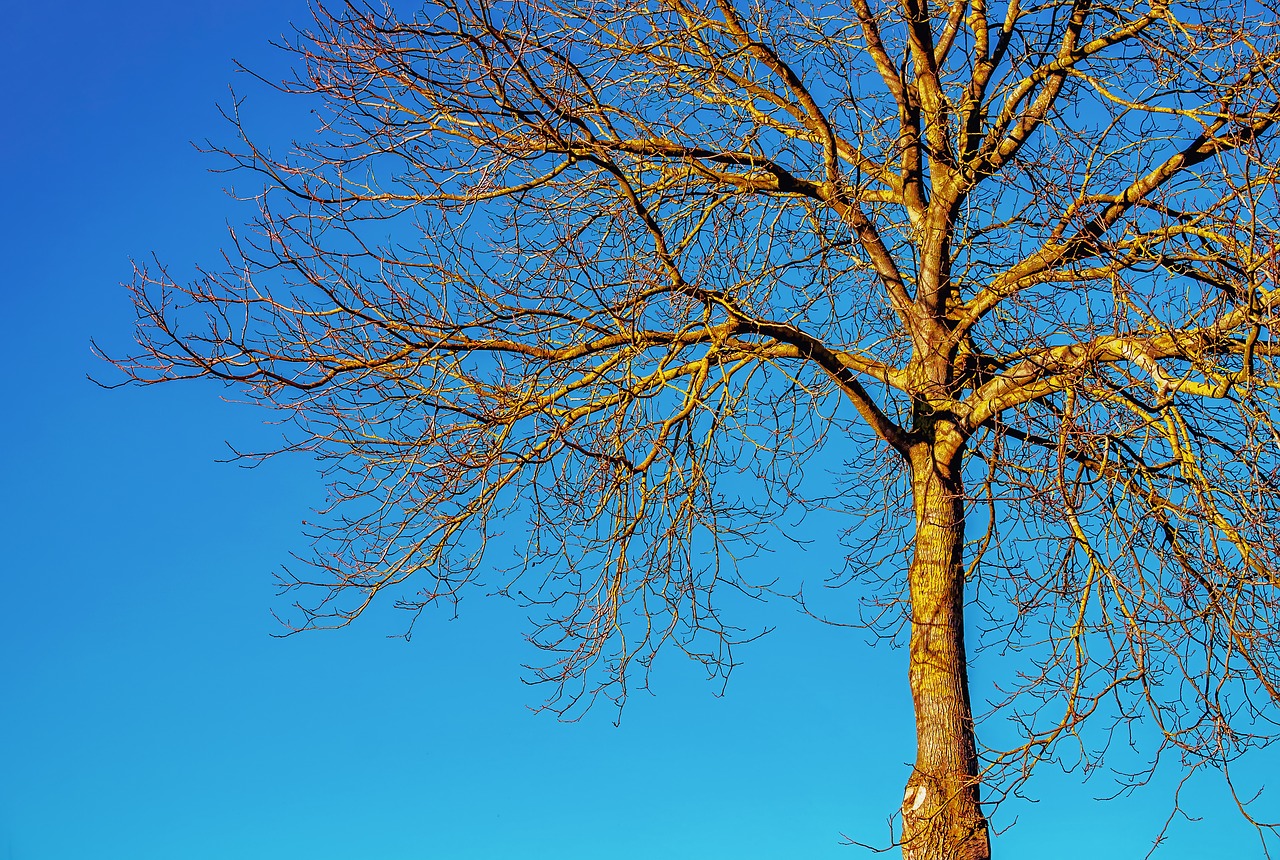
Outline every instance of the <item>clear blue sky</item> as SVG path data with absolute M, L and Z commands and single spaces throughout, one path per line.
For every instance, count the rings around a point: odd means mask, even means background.
M 122 288 L 133 259 L 157 255 L 182 275 L 194 262 L 215 260 L 226 226 L 245 218 L 189 141 L 230 136 L 215 108 L 233 81 L 254 109 L 271 101 L 232 61 L 278 75 L 286 59 L 266 42 L 309 15 L 301 2 L 135 3 L 7 3 L 0 37 L 5 97 L 0 133 L 3 170 L 3 375 L 0 614 L 0 860 L 169 860 L 173 858 L 611 858 L 856 858 L 873 856 L 839 844 L 841 834 L 882 843 L 913 754 L 903 652 L 865 647 L 858 635 L 818 626 L 783 603 L 765 608 L 776 633 L 748 649 L 723 698 L 678 660 L 658 666 L 654 696 L 635 695 L 617 728 L 605 708 L 572 725 L 528 712 L 539 694 L 520 683 L 520 663 L 529 659 L 520 612 L 501 602 L 470 601 L 456 622 L 432 618 L 410 643 L 388 638 L 401 621 L 379 611 L 346 631 L 273 639 L 271 571 L 303 542 L 299 523 L 322 490 L 309 462 L 289 459 L 252 471 L 216 463 L 227 439 L 246 446 L 274 436 L 257 413 L 222 400 L 208 384 L 104 393 L 84 378 L 102 370 L 89 352 L 89 338 L 122 349 L 130 338 L 130 310 Z M 1031 788 L 1041 802 L 1004 809 L 996 856 L 1126 860 L 1144 855 L 1168 807 L 1167 786 L 1112 805 L 1093 802 L 1109 783 L 1045 774 Z M 1192 786 L 1199 823 L 1179 823 L 1157 857 L 1258 856 L 1257 840 L 1221 801 L 1219 780 Z M 837 563 L 839 549 L 820 533 L 808 553 L 789 547 L 768 562 L 820 570 Z M 279 141 L 306 114 L 257 110 L 256 128 Z M 1280 763 L 1270 754 L 1254 764 L 1255 777 Z M 1262 808 L 1280 819 L 1280 788 Z

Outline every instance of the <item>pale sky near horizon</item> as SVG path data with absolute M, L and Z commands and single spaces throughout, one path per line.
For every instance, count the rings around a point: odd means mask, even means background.
M 0 129 L 0 162 L 5 165 L 3 320 L 3 537 L 7 549 L 0 573 L 0 860 L 149 860 L 581 858 L 851 858 L 879 856 L 840 844 L 842 836 L 883 845 L 913 754 L 903 651 L 868 647 L 857 633 L 820 626 L 781 601 L 745 612 L 743 623 L 776 625 L 776 632 L 748 648 L 724 695 L 674 655 L 656 669 L 653 694 L 636 693 L 620 719 L 603 705 L 571 725 L 531 711 L 541 693 L 521 683 L 521 663 L 532 659 L 521 610 L 498 600 L 468 599 L 456 621 L 430 616 L 410 643 L 393 637 L 404 621 L 383 607 L 347 630 L 277 639 L 271 571 L 306 546 L 299 523 L 324 492 L 310 460 L 284 459 L 251 471 L 220 463 L 227 440 L 246 448 L 275 437 L 261 416 L 210 384 L 105 392 L 85 379 L 105 369 L 89 352 L 89 338 L 119 350 L 129 345 L 131 315 L 120 281 L 153 253 L 181 276 L 199 261 L 216 262 L 227 228 L 252 214 L 220 191 L 226 181 L 189 141 L 231 136 L 216 108 L 233 82 L 265 137 L 286 141 L 307 110 L 262 110 L 272 100 L 232 60 L 279 78 L 289 60 L 267 42 L 310 16 L 302 2 L 6 4 L 0 62 L 8 96 Z M 1126 800 L 1098 804 L 1110 782 L 1045 772 L 1028 789 L 1039 803 L 1008 804 L 997 819 L 996 857 L 1128 859 L 1144 856 L 1169 809 L 1169 780 Z M 1175 822 L 1157 859 L 1262 856 L 1255 834 L 1229 807 L 1220 778 L 1191 784 L 1189 810 L 1204 820 Z M 826 534 L 806 549 L 782 548 L 766 563 L 820 570 L 839 564 L 841 549 Z M 1274 750 L 1261 753 L 1245 772 L 1251 780 L 1280 769 Z M 1279 793 L 1265 796 L 1258 809 L 1280 820 Z M 977 665 L 974 683 L 991 681 Z

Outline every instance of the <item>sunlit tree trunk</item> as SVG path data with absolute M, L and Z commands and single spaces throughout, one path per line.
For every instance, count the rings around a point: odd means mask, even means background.
M 940 423 L 909 451 L 917 531 L 909 578 L 912 607 L 909 676 L 917 728 L 917 758 L 902 801 L 904 860 L 985 860 L 991 855 L 986 821 L 981 810 L 974 728 L 968 688 L 964 636 L 964 507 L 960 457 L 963 441 L 952 427 Z

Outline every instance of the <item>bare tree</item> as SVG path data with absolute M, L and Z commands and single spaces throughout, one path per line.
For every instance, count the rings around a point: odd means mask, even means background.
M 1275 737 L 1280 684 L 1280 431 L 1277 427 L 1277 121 L 1280 117 L 1280 18 L 1270 0 L 946 0 L 761 0 L 432 0 L 412 18 L 358 5 L 324 9 L 295 42 L 298 76 L 279 86 L 313 100 L 322 126 L 282 156 L 243 135 L 233 165 L 266 178 L 253 230 L 236 237 L 226 269 L 180 285 L 157 269 L 136 275 L 140 351 L 116 362 L 138 383 L 216 377 L 292 419 L 289 450 L 325 459 L 333 485 L 308 574 L 296 574 L 301 628 L 348 624 L 385 589 L 415 614 L 497 567 L 499 588 L 536 606 L 551 706 L 570 715 L 601 693 L 619 698 L 665 644 L 725 672 L 738 632 L 719 615 L 726 589 L 764 594 L 770 583 L 747 558 L 778 536 L 771 523 L 794 506 L 842 505 L 849 516 L 850 566 L 829 580 L 858 623 L 907 640 L 919 746 L 901 808 L 900 844 L 907 860 L 989 857 L 988 813 L 1044 760 L 1096 766 L 1113 738 L 1145 727 L 1147 765 L 1220 768 Z M 1009 749 L 979 746 L 967 677 L 966 609 L 972 646 L 1019 654 L 1025 668 L 976 703 L 979 719 L 1010 719 L 1019 739 Z M 816 490 L 801 467 L 835 435 L 859 444 L 840 493 Z M 517 565 L 484 556 L 487 543 L 502 530 L 519 535 Z

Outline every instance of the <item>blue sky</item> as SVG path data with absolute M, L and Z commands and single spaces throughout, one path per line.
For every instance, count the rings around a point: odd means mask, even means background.
M 206 384 L 105 392 L 84 378 L 103 369 L 88 350 L 91 336 L 110 349 L 128 346 L 131 316 L 120 282 L 153 253 L 180 274 L 217 256 L 227 226 L 246 217 L 189 141 L 230 136 L 216 109 L 233 81 L 265 136 L 285 139 L 306 111 L 262 109 L 275 103 L 232 60 L 277 76 L 288 60 L 266 42 L 308 16 L 304 3 L 8 3 L 1 56 L 6 93 L 0 150 L 5 170 L 3 316 L 3 555 L 0 576 L 0 860 L 239 858 L 852 858 L 873 856 L 840 844 L 841 834 L 881 844 L 908 771 L 912 736 L 903 651 L 867 648 L 859 636 L 810 622 L 784 603 L 761 610 L 776 632 L 745 652 L 724 696 L 675 658 L 658 667 L 653 694 L 635 695 L 617 727 L 606 708 L 570 725 L 530 712 L 540 693 L 521 684 L 520 663 L 531 659 L 519 610 L 499 601 L 470 600 L 457 621 L 429 618 L 410 644 L 392 637 L 401 621 L 379 610 L 348 630 L 276 639 L 271 571 L 303 543 L 300 522 L 323 491 L 310 461 L 282 460 L 251 471 L 220 463 L 227 439 L 247 447 L 275 436 L 254 411 L 221 399 L 230 393 Z M 1093 802 L 1109 785 L 1044 774 L 1031 789 L 1040 802 L 1006 809 L 995 849 L 1002 856 L 1130 858 L 1144 855 L 1169 806 L 1162 788 L 1111 805 Z M 1256 856 L 1257 840 L 1221 801 L 1220 782 L 1209 780 L 1191 786 L 1201 823 L 1180 822 L 1156 857 Z M 839 562 L 835 542 L 817 534 L 808 552 L 788 547 L 769 563 L 820 571 Z M 1255 776 L 1280 763 L 1270 754 L 1253 765 Z

